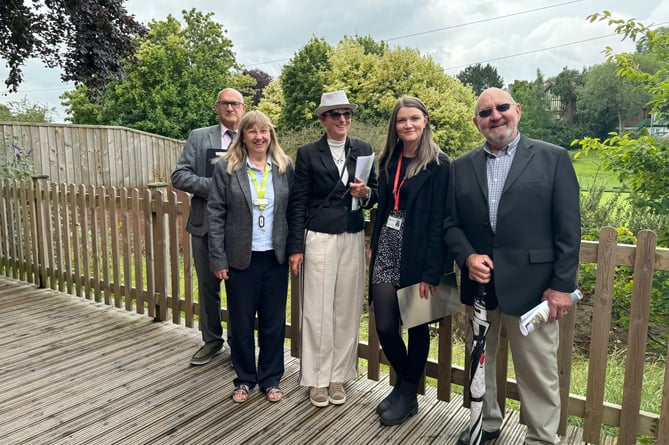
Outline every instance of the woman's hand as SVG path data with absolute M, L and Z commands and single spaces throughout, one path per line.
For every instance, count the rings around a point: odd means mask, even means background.
M 289 266 L 294 276 L 299 274 L 304 257 L 304 253 L 294 253 L 290 255 L 289 256 Z
M 360 199 L 364 201 L 369 198 L 370 190 L 366 185 L 367 184 L 358 178 L 355 178 L 355 182 L 350 182 L 349 185 L 350 193 L 352 197 Z
M 218 279 L 222 280 L 226 280 L 229 278 L 228 273 L 228 269 L 223 269 L 221 270 L 215 271 L 214 274 Z
M 428 299 L 428 298 L 436 293 L 436 286 L 423 282 L 420 282 L 419 287 L 419 292 L 420 298 L 424 299 Z

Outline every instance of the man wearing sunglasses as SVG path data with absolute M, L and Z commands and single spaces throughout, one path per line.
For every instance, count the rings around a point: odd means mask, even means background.
M 485 284 L 487 316 L 490 326 L 486 339 L 485 374 L 486 390 L 483 402 L 483 443 L 500 435 L 503 416 L 497 401 L 496 386 L 496 357 L 501 327 L 505 328 L 512 353 L 523 412 L 528 427 L 524 444 L 560 444 L 557 434 L 560 418 L 560 400 L 557 361 L 558 325 L 555 321 L 565 317 L 571 305 L 569 293 L 575 289 L 580 245 L 579 185 L 567 150 L 542 141 L 527 138 L 517 131 L 522 109 L 505 90 L 491 88 L 484 91 L 476 101 L 473 122 L 486 140 L 485 144 L 460 157 L 452 163 L 443 236 L 461 269 L 461 300 L 466 304 L 470 315 L 479 284 Z M 538 304 L 547 299 L 550 309 L 550 321 L 526 337 L 519 330 L 519 316 Z M 466 445 L 470 443 L 469 431 L 463 431 L 457 443 Z
M 364 208 L 370 208 L 377 202 L 377 179 L 373 168 L 366 183 L 355 177 L 356 162 L 359 157 L 373 154 L 370 143 L 348 136 L 353 113 L 358 105 L 350 103 L 342 90 L 322 94 L 320 105 L 315 113 L 326 131 L 320 140 L 300 147 L 297 152 L 295 167 L 294 183 L 289 206 L 289 237 L 287 245 L 296 247 L 289 254 L 289 264 L 294 275 L 301 274 L 303 289 L 300 384 L 309 388 L 310 403 L 318 407 L 346 403 L 344 382 L 357 377 L 357 353 L 360 318 L 363 299 L 365 270 L 364 243 L 364 216 L 361 208 L 352 210 L 352 199 L 357 198 Z

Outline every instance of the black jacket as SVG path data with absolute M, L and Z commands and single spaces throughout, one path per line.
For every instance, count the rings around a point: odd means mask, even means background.
M 340 180 L 340 175 L 331 155 L 326 134 L 320 140 L 300 147 L 297 152 L 295 167 L 294 183 L 289 204 L 289 233 L 288 246 L 294 246 L 287 254 L 304 252 L 304 229 L 324 233 L 337 234 L 347 232 L 354 233 L 364 229 L 364 217 L 362 209 L 351 211 L 351 195 L 346 192 L 347 188 Z M 347 154 L 346 163 L 350 183 L 354 180 L 356 157 L 373 153 L 370 143 L 358 139 L 346 138 L 345 149 Z M 371 196 L 365 207 L 370 208 L 377 202 L 377 178 L 373 168 L 367 183 L 371 190 Z
M 438 286 L 440 277 L 452 263 L 447 261 L 447 250 L 442 235 L 442 231 L 449 179 L 450 160 L 443 152 L 439 157 L 440 163 L 432 162 L 428 164 L 427 168 L 411 178 L 407 179 L 400 191 L 406 190 L 407 196 L 406 217 L 403 235 L 400 270 L 400 288 L 421 282 Z M 371 243 L 372 255 L 370 263 L 370 280 L 377 251 L 380 232 L 395 202 L 389 192 L 392 188 L 396 171 L 398 153 L 397 150 L 390 164 L 387 177 L 382 167 L 379 171 L 379 201 Z

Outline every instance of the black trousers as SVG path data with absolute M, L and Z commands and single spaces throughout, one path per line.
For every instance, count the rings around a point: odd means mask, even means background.
M 271 386 L 278 386 L 284 372 L 284 346 L 288 276 L 288 263 L 278 264 L 274 251 L 253 252 L 251 262 L 248 268 L 244 270 L 229 268 L 229 277 L 225 283 L 227 295 L 227 301 L 230 317 L 234 326 L 234 336 L 230 337 L 231 347 L 231 358 L 237 377 L 233 382 L 235 386 L 245 384 L 252 388 L 257 384 L 262 391 Z M 259 355 L 256 367 L 254 324 L 256 313 L 258 317 L 258 337 Z

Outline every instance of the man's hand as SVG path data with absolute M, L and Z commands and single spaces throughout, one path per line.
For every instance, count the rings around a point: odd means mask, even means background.
M 490 282 L 492 271 L 494 267 L 493 263 L 489 256 L 484 254 L 472 254 L 466 259 L 466 264 L 469 271 L 469 278 L 474 281 L 484 284 Z
M 542 300 L 548 301 L 549 307 L 549 322 L 560 320 L 566 316 L 572 304 L 570 293 L 560 292 L 549 288 L 543 293 Z

